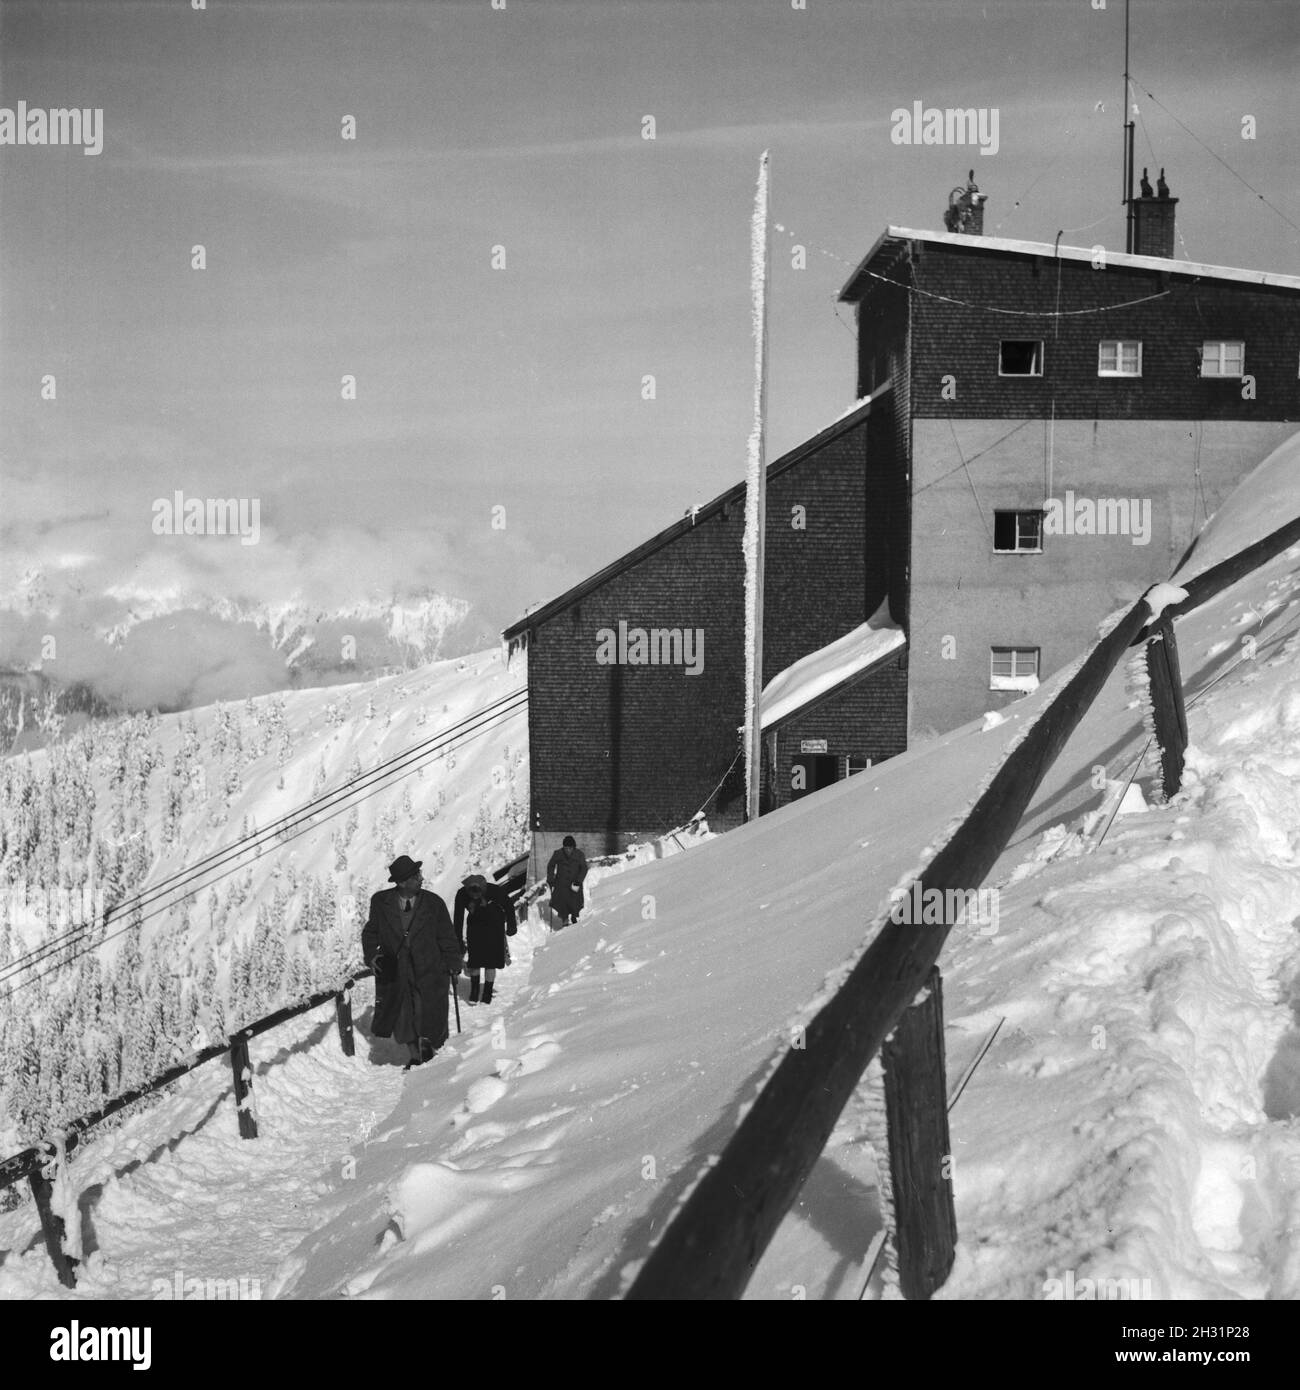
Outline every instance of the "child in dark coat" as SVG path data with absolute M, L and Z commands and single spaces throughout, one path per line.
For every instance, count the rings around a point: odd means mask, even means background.
M 468 1003 L 475 1004 L 480 1001 L 480 971 L 483 976 L 481 1001 L 486 1004 L 492 1001 L 496 971 L 511 963 L 506 937 L 516 934 L 514 906 L 505 890 L 487 881 L 482 874 L 472 874 L 465 879 L 454 900 L 454 926 L 456 934 L 467 954 L 467 965 L 471 986 Z

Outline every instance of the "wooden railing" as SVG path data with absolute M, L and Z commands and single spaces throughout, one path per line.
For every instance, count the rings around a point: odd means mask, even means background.
M 787 1048 L 716 1162 L 707 1168 L 662 1235 L 627 1293 L 630 1299 L 737 1299 L 821 1153 L 839 1116 L 870 1063 L 893 1033 L 884 1062 L 899 1290 L 906 1298 L 929 1298 L 951 1270 L 956 1237 L 948 1165 L 938 1160 L 951 1153 L 944 1093 L 941 1009 L 936 962 L 954 920 L 931 925 L 898 923 L 888 913 L 870 927 L 871 941 L 834 997 L 812 1018 L 796 1047 Z M 1006 847 L 1042 780 L 1128 648 L 1145 642 L 1165 794 L 1176 792 L 1188 735 L 1172 623 L 1300 540 L 1300 518 L 1181 586 L 1189 596 L 1157 615 L 1146 599 L 1139 600 L 1097 644 L 998 770 L 966 818 L 918 876 L 921 890 L 968 893 L 980 885 Z M 921 1005 L 909 1007 L 927 982 L 931 987 Z
M 931 925 L 894 923 L 888 915 L 876 924 L 873 939 L 837 993 L 808 1024 L 798 1048 L 787 1049 L 716 1163 L 708 1169 L 665 1231 L 628 1292 L 631 1299 L 706 1299 L 739 1297 L 764 1250 L 802 1187 L 867 1066 L 883 1047 L 900 1289 L 906 1298 L 929 1298 L 950 1272 L 957 1233 L 950 1186 L 942 1159 L 950 1153 L 944 1080 L 941 984 L 936 962 L 954 921 Z M 968 892 L 979 886 L 1005 848 L 1044 776 L 1127 649 L 1145 643 L 1165 795 L 1177 792 L 1187 733 L 1173 622 L 1300 540 L 1300 518 L 1183 585 L 1188 598 L 1156 615 L 1144 597 L 1101 640 L 1007 758 L 964 821 L 921 873 L 920 889 Z M 240 1136 L 257 1139 L 249 1040 L 333 999 L 343 1054 L 355 1055 L 350 996 L 352 985 L 374 972 L 363 967 L 336 986 L 265 1016 L 66 1126 L 60 1136 L 0 1161 L 0 1190 L 27 1178 L 38 1210 L 45 1242 L 62 1284 L 75 1287 L 75 1262 L 65 1253 L 63 1220 L 51 1209 L 54 1172 L 92 1127 L 220 1056 L 230 1057 Z M 496 872 L 517 904 L 525 898 L 517 861 Z
M 0 1190 L 26 1178 L 30 1185 L 39 1216 L 45 1243 L 62 1285 L 74 1288 L 76 1261 L 68 1256 L 64 1247 L 65 1231 L 63 1220 L 53 1210 L 51 1198 L 58 1164 L 64 1162 L 88 1131 L 120 1111 L 175 1082 L 201 1066 L 224 1055 L 230 1056 L 240 1137 L 247 1139 L 258 1138 L 256 1117 L 251 1104 L 253 1075 L 248 1045 L 252 1038 L 333 1000 L 340 1043 L 345 1056 L 356 1055 L 350 997 L 353 984 L 374 974 L 368 967 L 351 973 L 341 984 L 283 1008 L 232 1033 L 226 1041 L 195 1052 L 142 1085 L 114 1098 L 93 1114 L 71 1121 L 57 1137 L 0 1161 Z
M 248 1045 L 251 1039 L 333 999 L 340 1042 L 345 1056 L 356 1055 L 350 997 L 353 984 L 374 974 L 368 966 L 352 972 L 340 985 L 314 994 L 232 1033 L 226 1041 L 197 1051 L 144 1084 L 114 1098 L 92 1114 L 70 1121 L 56 1137 L 0 1161 L 0 1191 L 27 1178 L 37 1207 L 46 1245 L 62 1285 L 75 1287 L 75 1260 L 69 1259 L 64 1248 L 65 1228 L 62 1220 L 53 1210 L 51 1200 L 56 1167 L 72 1153 L 85 1133 L 120 1111 L 177 1081 L 200 1066 L 229 1054 L 240 1137 L 248 1139 L 258 1138 L 257 1120 L 252 1104 L 252 1069 Z M 517 905 L 525 890 L 526 853 L 493 872 L 493 877 Z

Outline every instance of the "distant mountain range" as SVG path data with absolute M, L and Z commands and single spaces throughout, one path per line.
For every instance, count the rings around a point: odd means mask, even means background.
M 213 698 L 213 670 L 220 671 L 225 646 L 229 644 L 231 689 L 217 688 L 216 698 L 239 698 L 250 691 L 236 686 L 249 659 L 249 627 L 265 638 L 265 655 L 257 657 L 258 691 L 271 687 L 291 689 L 351 682 L 412 670 L 432 662 L 482 650 L 498 642 L 498 633 L 473 611 L 469 602 L 429 590 L 362 599 L 334 609 L 298 600 L 266 602 L 191 594 L 106 594 L 112 616 L 78 621 L 63 603 L 55 601 L 39 575 L 29 575 L 13 601 L 0 601 L 0 609 L 22 618 L 28 635 L 41 622 L 63 642 L 69 624 L 77 630 L 75 660 L 43 663 L 22 651 L 0 652 L 0 721 L 7 715 L 9 739 L 0 727 L 0 752 L 10 748 L 17 723 L 25 724 L 24 745 L 39 741 L 32 716 L 39 701 L 58 691 L 60 712 L 85 717 L 133 707 L 184 708 Z M 123 696 L 111 670 L 132 657 L 149 664 L 174 663 L 184 676 L 188 661 L 203 695 L 189 699 L 186 678 L 171 682 L 177 689 Z M 26 719 L 17 719 L 19 696 L 27 699 Z M 278 682 L 276 655 L 283 661 L 283 682 Z M 103 613 L 103 600 L 93 606 Z M 102 662 L 94 654 L 102 646 Z
M 370 598 L 332 609 L 295 600 L 273 603 L 218 597 L 187 597 L 181 600 L 164 599 L 151 606 L 133 597 L 128 613 L 100 634 L 107 643 L 121 646 L 141 624 L 186 611 L 204 613 L 229 623 L 248 624 L 266 633 L 273 649 L 284 653 L 286 666 L 299 671 L 348 671 L 350 679 L 360 679 L 376 668 L 392 666 L 402 668 L 482 649 L 485 632 L 491 643 L 497 635 L 483 623 L 472 621 L 469 602 L 431 591 L 417 591 L 402 597 Z M 351 636 L 356 650 L 350 659 L 344 660 L 344 640 Z

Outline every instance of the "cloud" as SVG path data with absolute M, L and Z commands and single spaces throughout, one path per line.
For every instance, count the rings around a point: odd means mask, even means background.
M 431 645 L 450 623 L 451 641 L 438 655 L 450 656 L 491 644 L 502 626 L 517 616 L 519 587 L 541 601 L 577 580 L 579 567 L 559 556 L 539 553 L 520 527 L 494 531 L 487 516 L 471 529 L 444 515 L 397 508 L 389 524 L 331 523 L 283 505 L 277 525 L 264 522 L 258 545 L 244 546 L 236 536 L 155 536 L 142 521 L 138 504 L 110 503 L 103 510 L 77 511 L 72 498 L 21 483 L 5 494 L 28 511 L 26 519 L 8 526 L 0 574 L 0 665 L 12 671 L 39 668 L 62 684 L 81 683 L 106 699 L 130 707 L 184 707 L 284 688 L 304 678 L 285 663 L 305 634 L 319 638 L 323 648 L 309 657 L 310 684 L 338 679 L 336 641 L 345 631 L 357 633 L 359 657 L 381 663 L 398 658 L 400 648 L 386 646 L 388 605 L 404 605 L 424 617 Z M 439 605 L 437 594 L 461 602 Z

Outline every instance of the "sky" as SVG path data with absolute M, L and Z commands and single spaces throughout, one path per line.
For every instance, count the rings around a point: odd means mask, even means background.
M 696 0 L 439 0 L 391 5 L 380 0 L 29 3 L 0 0 L 0 108 L 102 108 L 102 148 L 0 146 L 0 665 L 94 678 L 105 631 L 167 621 L 140 661 L 227 663 L 229 694 L 277 680 L 254 640 L 198 611 L 214 604 L 340 606 L 435 592 L 465 601 L 494 632 L 743 477 L 752 395 L 749 226 L 759 155 L 771 149 L 773 248 L 769 334 L 769 458 L 798 445 L 853 403 L 854 327 L 837 291 L 888 223 L 940 230 L 948 193 L 974 166 L 991 235 L 1123 248 L 1119 168 L 1124 6 L 1112 0 Z M 1300 12 L 1289 0 L 1134 0 L 1132 34 L 1138 165 L 1164 166 L 1178 205 L 1179 255 L 1214 263 L 1300 274 L 1300 185 L 1293 104 Z M 891 112 L 914 104 L 998 110 L 998 151 L 893 143 Z M 155 502 L 183 496 L 258 501 L 258 538 L 155 534 Z

